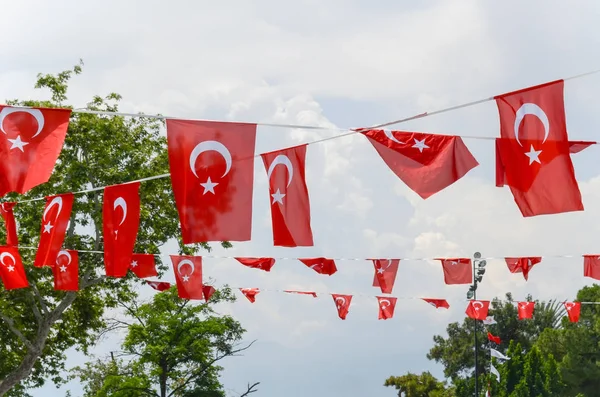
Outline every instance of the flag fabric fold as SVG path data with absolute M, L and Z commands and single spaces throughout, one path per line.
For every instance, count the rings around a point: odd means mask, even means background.
M 58 195 L 46 197 L 46 205 L 42 217 L 41 234 L 34 262 L 35 267 L 49 266 L 54 267 L 58 254 L 63 244 L 71 215 L 72 208 L 74 201 L 74 197 L 73 193 L 67 193 Z

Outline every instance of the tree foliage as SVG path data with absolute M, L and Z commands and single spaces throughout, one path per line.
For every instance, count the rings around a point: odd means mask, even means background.
M 439 381 L 429 372 L 424 372 L 419 375 L 411 373 L 401 376 L 391 376 L 385 381 L 384 386 L 389 387 L 395 387 L 398 392 L 398 397 L 454 397 L 455 395 L 453 389 L 448 389 L 444 383 Z

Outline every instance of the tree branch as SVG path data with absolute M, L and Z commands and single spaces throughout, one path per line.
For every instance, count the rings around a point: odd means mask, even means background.
M 0 313 L 0 317 L 8 326 L 8 327 L 12 333 L 16 335 L 24 344 L 28 349 L 32 349 L 32 344 L 19 330 L 15 325 L 13 320 L 2 313 Z
M 31 286 L 35 296 L 36 296 L 40 304 L 41 309 L 44 314 L 46 314 L 49 312 L 47 306 L 36 285 L 32 283 Z
M 119 388 L 114 391 L 115 393 L 121 391 L 129 390 L 136 391 L 140 391 L 146 393 L 146 395 L 157 397 L 161 396 L 154 391 L 154 390 L 148 388 L 140 387 L 128 386 L 124 386 Z
M 254 388 L 260 384 L 260 382 L 257 382 L 252 385 L 248 384 L 247 391 L 240 395 L 239 397 L 245 397 L 252 393 L 256 392 L 258 390 Z

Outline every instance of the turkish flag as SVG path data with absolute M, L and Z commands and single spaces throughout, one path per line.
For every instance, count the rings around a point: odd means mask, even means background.
M 179 214 L 184 244 L 214 241 L 247 241 L 251 239 L 252 204 L 254 169 L 254 155 L 256 135 L 256 124 L 180 120 L 167 119 L 167 136 L 170 171 L 175 201 Z
M 564 302 L 564 305 L 567 311 L 568 317 L 571 323 L 572 322 L 578 322 L 579 320 L 581 308 L 581 303 L 579 302 Z
M 321 257 L 317 258 L 299 258 L 299 260 L 307 266 L 315 271 L 320 274 L 327 275 L 331 275 L 337 272 L 337 268 L 334 260 Z
M 6 232 L 6 246 L 18 246 L 18 239 L 17 235 L 16 222 L 14 217 L 13 208 L 18 203 L 12 202 L 0 203 L 0 214 L 5 222 Z
M 283 292 L 289 293 L 306 295 L 310 295 L 316 298 L 317 296 L 316 292 L 308 291 L 298 291 L 290 290 L 286 290 Z
M 152 277 L 158 275 L 155 262 L 155 255 L 151 254 L 144 254 L 134 253 L 131 258 L 131 262 L 129 268 L 137 277 L 142 278 Z
M 381 291 L 388 294 L 392 292 L 396 277 L 399 265 L 400 259 L 373 259 L 374 267 L 375 271 L 373 285 L 375 287 L 380 287 Z
M 584 277 L 594 278 L 592 279 L 600 280 L 600 255 L 584 255 Z
M 61 250 L 58 254 L 55 266 L 53 266 L 54 284 L 54 290 L 71 291 L 79 291 L 79 270 L 78 251 L 74 250 Z
M 171 284 L 167 282 L 155 281 L 148 281 L 148 285 L 152 287 L 152 288 L 161 292 L 168 290 L 171 286 Z
M 339 318 L 345 320 L 347 315 L 349 311 L 350 304 L 352 299 L 352 295 L 348 295 L 332 294 L 333 299 L 337 309 Z
M 473 280 L 473 272 L 471 259 L 467 258 L 453 258 L 451 259 L 440 259 L 443 268 L 445 284 L 449 285 L 458 284 L 471 284 Z
M 0 168 L 0 197 L 12 191 L 24 194 L 32 188 L 48 181 L 62 148 L 67 132 L 71 110 L 67 109 L 32 108 L 23 108 L 0 105 Z
M 256 295 L 261 291 L 257 288 L 240 288 L 240 290 L 248 300 L 252 303 L 254 303 L 256 298 Z
M 378 319 L 381 320 L 391 319 L 394 315 L 394 311 L 397 300 L 397 298 L 393 297 L 382 297 L 378 296 L 377 299 L 378 300 L 379 312 Z
M 0 246 L 0 276 L 6 290 L 9 290 L 28 287 L 29 286 L 20 254 L 17 247 Z
M 103 212 L 104 261 L 105 265 L 106 275 L 112 277 L 125 277 L 132 262 L 133 251 L 136 242 L 140 218 L 140 201 L 139 192 L 140 182 L 109 186 L 104 189 Z
M 505 182 L 511 189 L 514 199 L 524 217 L 540 215 L 584 210 L 570 155 L 572 145 L 568 140 L 563 94 L 564 82 L 560 80 L 495 97 L 500 117 L 501 138 L 496 140 L 497 162 L 501 162 L 504 169 Z
M 309 197 L 305 177 L 306 143 L 304 145 L 288 148 L 282 150 L 261 154 L 269 182 L 269 187 L 274 245 L 287 247 L 306 246 L 314 246 L 311 226 Z
M 504 258 L 511 273 L 523 273 L 525 280 L 528 280 L 528 276 L 529 272 L 533 266 L 541 262 L 542 258 L 540 257 L 522 257 L 518 258 Z
M 457 181 L 479 164 L 464 144 L 461 138 L 457 136 L 428 134 L 424 133 L 380 130 L 360 130 L 365 135 L 387 165 L 409 188 L 425 199 L 442 190 Z
M 195 300 L 199 300 L 203 299 L 202 266 L 202 257 L 196 256 L 182 256 L 170 255 L 171 258 L 175 274 L 178 296 L 183 299 Z
M 205 285 L 202 287 L 202 291 L 205 302 L 208 302 L 215 291 L 215 288 L 212 286 Z
M 444 299 L 436 299 L 426 298 L 422 298 L 422 300 L 423 300 L 431 305 L 436 308 L 444 308 L 449 309 L 450 306 L 448 302 Z
M 263 270 L 269 272 L 275 263 L 275 258 L 248 258 L 236 257 L 235 259 L 239 262 L 245 266 L 252 268 Z
M 518 316 L 519 320 L 526 319 L 531 319 L 533 316 L 535 302 L 518 302 Z
M 489 307 L 490 301 L 485 301 L 471 300 L 465 312 L 468 317 L 477 320 L 485 320 L 488 314 Z
M 54 196 L 46 197 L 46 204 L 42 218 L 41 235 L 34 263 L 34 267 L 53 266 L 56 262 L 58 254 L 63 244 L 70 218 L 74 199 L 73 193 L 67 193 Z
M 495 336 L 489 332 L 487 332 L 487 336 L 489 341 L 496 343 L 494 344 L 500 345 L 501 343 L 501 339 L 499 336 Z

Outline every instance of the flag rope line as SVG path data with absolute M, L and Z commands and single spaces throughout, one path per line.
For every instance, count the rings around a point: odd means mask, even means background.
M 252 123 L 236 121 L 219 121 L 200 119 L 185 119 L 159 115 L 155 115 L 102 111 L 89 110 L 80 108 L 71 110 L 76 113 L 131 117 L 150 118 L 164 120 L 170 119 L 177 120 L 188 120 L 254 124 L 258 126 L 265 126 L 285 128 L 291 128 L 336 131 L 348 131 L 342 134 L 320 139 L 305 143 L 305 145 L 311 145 L 356 134 L 362 130 L 376 129 L 448 112 L 472 106 L 493 100 L 495 96 L 486 98 L 429 112 L 425 112 L 401 119 L 375 125 L 369 127 L 345 128 L 347 129 L 306 125 L 288 124 L 264 123 Z M 170 177 L 170 173 L 167 173 L 120 183 L 125 184 L 143 182 Z M 600 73 L 600 69 L 580 74 L 563 79 L 563 81 L 572 80 Z M 493 140 L 497 137 L 491 137 L 460 135 L 450 135 L 468 139 Z M 77 195 L 102 190 L 108 186 L 102 186 L 71 193 Z M 15 202 L 18 203 L 24 203 L 38 201 L 42 201 L 44 197 L 35 198 Z M 251 158 L 259 158 L 263 153 L 255 155 Z M 598 144 L 596 142 L 588 142 L 592 145 Z M 449 135 L 447 134 L 436 134 L 439 135 Z

